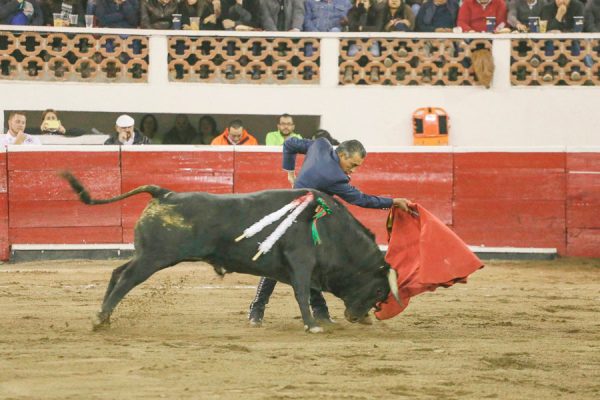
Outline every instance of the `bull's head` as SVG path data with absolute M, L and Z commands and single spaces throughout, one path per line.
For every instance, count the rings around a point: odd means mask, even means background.
M 354 291 L 344 298 L 345 306 L 346 304 L 345 317 L 349 322 L 357 322 L 365 317 L 374 306 L 378 303 L 386 300 L 391 292 L 395 299 L 402 305 L 398 292 L 397 275 L 395 270 L 386 265 L 375 271 L 372 276 L 367 276 L 363 281 L 361 278 L 360 286 L 356 287 Z

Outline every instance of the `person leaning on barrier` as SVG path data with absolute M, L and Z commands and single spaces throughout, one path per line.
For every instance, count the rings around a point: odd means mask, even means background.
M 58 13 L 62 15 L 64 26 L 71 26 L 69 17 L 72 15 L 78 15 L 78 22 L 75 26 L 85 26 L 84 20 L 85 10 L 81 1 L 82 0 L 41 0 L 41 7 L 44 17 L 44 25 L 49 26 L 54 26 L 54 19 L 53 14 Z
M 541 20 L 547 21 L 547 32 L 572 32 L 574 29 L 575 18 L 573 17 L 584 16 L 584 8 L 582 3 L 577 0 L 552 0 L 543 6 L 540 16 Z
M 3 148 L 9 145 L 40 145 L 41 143 L 37 137 L 25 133 L 26 125 L 26 116 L 24 112 L 18 111 L 9 112 L 8 123 L 8 130 L 6 134 L 0 136 L 0 145 Z
M 260 24 L 263 29 L 267 31 L 293 31 L 297 32 L 302 30 L 302 26 L 304 22 L 305 11 L 304 0 L 261 0 L 260 5 Z
M 181 20 L 183 30 L 206 30 L 207 26 L 202 22 L 208 17 L 214 13 L 213 2 L 206 0 L 180 0 L 178 7 L 178 13 L 182 15 Z M 198 25 L 192 23 L 191 18 L 198 18 L 199 20 Z
M 40 5 L 39 0 L 0 0 L 0 25 L 21 25 L 42 26 L 44 23 L 44 19 L 43 12 Z
M 287 172 L 289 181 L 294 189 L 316 189 L 331 195 L 336 195 L 351 204 L 366 208 L 385 209 L 395 206 L 408 211 L 408 200 L 401 198 L 390 198 L 367 195 L 350 185 L 350 176 L 357 168 L 361 166 L 366 156 L 366 151 L 363 145 L 357 140 L 343 141 L 335 150 L 327 140 L 323 138 L 316 140 L 290 138 L 283 144 L 283 169 Z M 277 282 L 273 279 L 262 277 L 259 283 L 255 297 L 250 306 L 248 317 L 251 326 L 261 326 L 266 306 Z M 310 304 L 314 318 L 319 322 L 334 323 L 330 316 L 326 302 L 321 292 L 311 288 L 310 295 Z M 297 178 L 295 172 L 296 154 L 305 154 L 302 168 Z M 371 324 L 370 318 L 366 316 L 360 323 Z
M 305 8 L 304 31 L 311 32 L 339 32 L 343 30 L 343 26 L 347 23 L 347 14 L 352 6 L 350 0 L 333 0 L 329 1 L 309 0 L 305 0 Z
M 140 6 L 141 10 L 141 29 L 172 29 L 173 14 L 178 14 L 178 5 L 176 0 L 141 0 Z
M 123 114 L 117 118 L 115 126 L 115 133 L 104 142 L 105 145 L 141 145 L 150 144 L 150 140 L 135 129 L 135 121 L 130 115 Z
M 222 15 L 221 13 L 222 26 L 224 30 L 249 31 L 256 29 L 259 25 L 259 16 L 260 12 L 259 5 L 260 7 L 259 0 L 222 0 Z
M 529 32 L 529 17 L 540 17 L 541 11 L 544 4 L 541 0 L 511 0 L 508 4 L 508 8 L 507 21 L 509 26 L 521 32 Z
M 242 121 L 237 119 L 230 122 L 227 127 L 222 134 L 216 137 L 211 143 L 211 145 L 259 145 L 255 137 L 251 135 L 244 129 Z
M 585 6 L 584 11 L 584 28 L 585 32 L 600 32 L 600 0 L 588 0 Z
M 96 7 L 95 14 L 99 27 L 120 28 L 132 29 L 137 28 L 140 22 L 140 5 L 139 0 L 96 0 Z
M 300 134 L 294 132 L 295 126 L 292 116 L 288 114 L 284 114 L 279 117 L 277 126 L 278 130 L 276 131 L 268 132 L 265 140 L 265 144 L 271 146 L 278 146 L 283 145 L 284 141 L 291 137 L 302 138 Z
M 414 30 L 415 17 L 410 6 L 409 6 L 402 0 L 386 0 L 386 3 L 382 5 L 379 11 L 376 24 L 377 28 L 377 31 L 386 32 L 404 31 L 407 32 Z
M 486 17 L 495 17 L 496 21 L 494 31 L 505 28 L 506 24 L 507 13 L 505 0 L 464 0 L 459 9 L 457 20 L 457 26 L 464 32 L 486 32 L 487 26 Z
M 421 6 L 416 17 L 415 27 L 415 31 L 420 32 L 451 32 L 456 25 L 456 21 L 459 7 L 457 0 L 426 0 Z

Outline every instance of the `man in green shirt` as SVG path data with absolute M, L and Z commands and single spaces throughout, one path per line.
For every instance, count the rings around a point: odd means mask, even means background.
M 288 138 L 293 137 L 297 138 L 302 139 L 302 136 L 294 132 L 295 127 L 292 116 L 288 114 L 284 114 L 279 117 L 279 121 L 277 125 L 278 130 L 271 132 L 267 133 L 266 138 L 266 145 L 271 146 L 281 146 Z

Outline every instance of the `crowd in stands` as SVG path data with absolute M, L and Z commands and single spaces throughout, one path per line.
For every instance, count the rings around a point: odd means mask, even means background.
M 377 0 L 0 0 L 0 24 L 15 25 L 53 25 L 55 14 L 60 16 L 62 26 L 68 25 L 85 26 L 83 15 L 94 15 L 95 26 L 114 28 L 221 30 L 249 31 L 253 30 L 323 32 L 382 32 L 405 31 L 428 32 L 480 32 L 491 31 L 502 33 L 516 30 L 525 32 L 530 29 L 529 17 L 537 17 L 543 21 L 547 32 L 568 32 L 573 31 L 600 32 L 600 0 Z M 79 18 L 69 18 L 75 14 Z
M 234 119 L 229 122 L 223 131 L 219 131 L 216 121 L 213 117 L 206 115 L 201 117 L 198 122 L 198 130 L 192 125 L 187 115 L 183 114 L 177 114 L 173 127 L 164 134 L 160 136 L 157 118 L 151 114 L 144 115 L 137 125 L 134 118 L 126 114 L 122 114 L 114 121 L 114 129 L 103 144 L 113 145 L 186 144 L 252 146 L 262 144 L 272 146 L 281 146 L 287 138 L 294 137 L 301 138 L 306 137 L 315 139 L 324 137 L 333 145 L 338 145 L 337 141 L 325 130 L 318 130 L 311 135 L 301 135 L 295 131 L 295 125 L 293 117 L 287 113 L 278 117 L 276 124 L 277 129 L 266 133 L 264 143 L 260 143 L 244 126 L 243 120 Z M 42 145 L 39 135 L 79 136 L 87 133 L 81 129 L 64 127 L 56 110 L 48 109 L 43 112 L 40 125 L 28 129 L 26 114 L 20 111 L 11 111 L 8 116 L 8 128 L 5 134 L 0 134 L 0 149 L 4 149 L 8 145 Z

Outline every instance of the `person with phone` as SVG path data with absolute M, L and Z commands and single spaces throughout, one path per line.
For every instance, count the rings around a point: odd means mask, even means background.
M 51 109 L 46 109 L 42 114 L 42 122 L 40 126 L 40 134 L 50 134 L 55 135 L 59 134 L 63 135 L 67 132 L 60 120 L 56 111 Z

